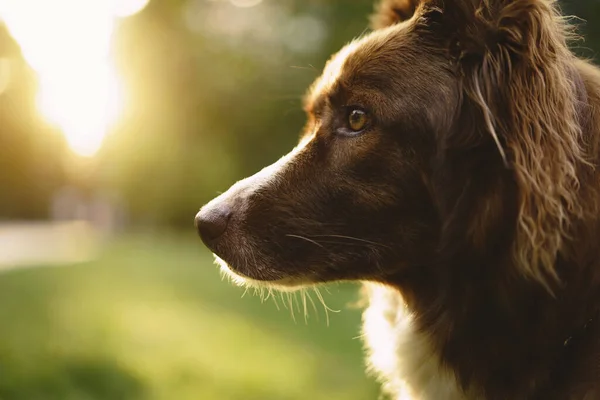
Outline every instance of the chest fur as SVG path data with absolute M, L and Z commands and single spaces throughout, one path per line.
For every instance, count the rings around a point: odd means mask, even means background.
M 463 392 L 457 383 L 454 373 L 443 365 L 426 334 L 420 332 L 415 328 L 413 317 L 398 292 L 376 284 L 366 284 L 369 295 L 369 305 L 363 316 L 363 332 L 370 369 L 378 375 L 384 386 L 384 390 L 398 400 L 468 400 L 477 398 Z

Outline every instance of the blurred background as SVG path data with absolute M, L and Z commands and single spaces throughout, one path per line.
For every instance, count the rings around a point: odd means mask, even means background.
M 0 400 L 191 399 L 345 399 L 378 399 L 377 383 L 365 374 L 360 337 L 360 310 L 351 305 L 359 299 L 355 285 L 332 285 L 321 290 L 330 309 L 328 315 L 315 292 L 306 319 L 301 306 L 282 296 L 264 301 L 224 281 L 193 229 L 193 218 L 199 207 L 235 182 L 279 158 L 294 145 L 305 119 L 299 103 L 304 90 L 317 76 L 328 56 L 367 28 L 372 0 L 0 0 Z M 593 60 L 600 45 L 600 25 L 592 23 L 600 14 L 599 0 L 579 0 L 563 4 L 566 11 L 592 22 L 577 21 L 586 40 L 577 44 L 577 51 Z

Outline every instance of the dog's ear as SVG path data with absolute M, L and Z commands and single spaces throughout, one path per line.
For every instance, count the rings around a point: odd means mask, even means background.
M 556 0 L 422 0 L 412 2 L 418 4 L 419 14 L 423 16 L 423 21 L 430 21 L 432 26 L 441 31 L 445 38 L 452 41 L 462 56 L 481 55 L 490 52 L 505 52 L 517 54 L 533 50 L 539 44 L 555 47 L 564 47 L 567 39 L 573 37 L 572 30 L 560 12 Z
M 444 42 L 448 49 L 462 91 L 462 120 L 454 131 L 440 140 L 445 160 L 439 168 L 451 168 L 455 173 L 445 180 L 464 180 L 465 190 L 448 196 L 447 190 L 440 190 L 440 196 L 446 197 L 443 218 L 447 217 L 450 235 L 452 222 L 471 221 L 471 226 L 479 227 L 481 233 L 471 239 L 481 239 L 491 220 L 484 218 L 482 212 L 507 218 L 498 194 L 514 183 L 515 195 L 516 213 L 511 254 L 519 272 L 551 288 L 558 277 L 554 267 L 557 257 L 563 250 L 575 222 L 587 214 L 580 199 L 578 175 L 589 167 L 582 144 L 581 107 L 585 100 L 578 91 L 581 79 L 574 65 L 574 57 L 567 46 L 570 30 L 553 0 L 429 0 L 422 14 L 425 26 L 433 35 L 432 43 Z M 487 197 L 492 202 L 479 204 L 471 214 L 468 210 L 470 202 L 483 195 L 489 183 L 494 181 L 500 190 L 491 187 Z M 475 159 L 485 153 L 478 149 L 488 149 L 495 146 L 496 156 L 488 158 L 489 165 Z M 453 230 L 465 233 L 470 228 L 465 226 Z M 503 180 L 496 181 L 503 174 Z
M 414 15 L 417 5 L 421 2 L 418 0 L 381 0 L 375 7 L 375 12 L 371 17 L 371 26 L 375 29 L 380 29 L 409 19 Z

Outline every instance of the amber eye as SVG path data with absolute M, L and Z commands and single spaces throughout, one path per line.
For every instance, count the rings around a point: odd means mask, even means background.
M 348 116 L 348 126 L 352 131 L 357 132 L 363 130 L 366 126 L 369 120 L 367 114 L 363 111 L 359 109 L 353 109 Z

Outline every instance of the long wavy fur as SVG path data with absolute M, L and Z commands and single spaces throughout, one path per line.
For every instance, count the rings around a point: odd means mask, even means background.
M 375 27 L 401 21 L 417 9 L 424 15 L 431 10 L 444 14 L 443 21 L 448 31 L 456 35 L 456 55 L 462 74 L 464 93 L 481 111 L 485 130 L 491 135 L 506 166 L 513 169 L 519 191 L 519 215 L 512 256 L 521 273 L 538 281 L 549 289 L 559 280 L 555 266 L 557 257 L 569 235 L 573 222 L 588 215 L 583 205 L 578 199 L 580 190 L 578 176 L 579 168 L 591 166 L 582 147 L 582 133 L 579 118 L 581 101 L 578 97 L 573 66 L 575 58 L 568 48 L 568 42 L 576 37 L 573 28 L 560 13 L 556 0 L 426 0 L 420 3 L 408 0 L 383 0 L 377 9 L 378 17 L 373 19 Z
M 555 0 L 537 1 L 509 1 L 497 12 L 491 9 L 488 1 L 483 0 L 475 10 L 476 23 L 487 28 L 487 38 L 491 33 L 497 42 L 488 43 L 481 60 L 465 71 L 464 87 L 467 95 L 481 107 L 489 133 L 494 137 L 500 152 L 514 170 L 519 190 L 519 215 L 513 256 L 521 272 L 549 287 L 549 279 L 559 279 L 555 270 L 556 259 L 575 219 L 584 218 L 586 211 L 578 200 L 579 186 L 578 171 L 582 165 L 588 164 L 581 140 L 582 133 L 578 119 L 578 97 L 572 67 L 574 57 L 568 48 L 567 39 L 573 36 L 571 27 L 560 14 Z M 461 57 L 470 56 L 465 52 Z

